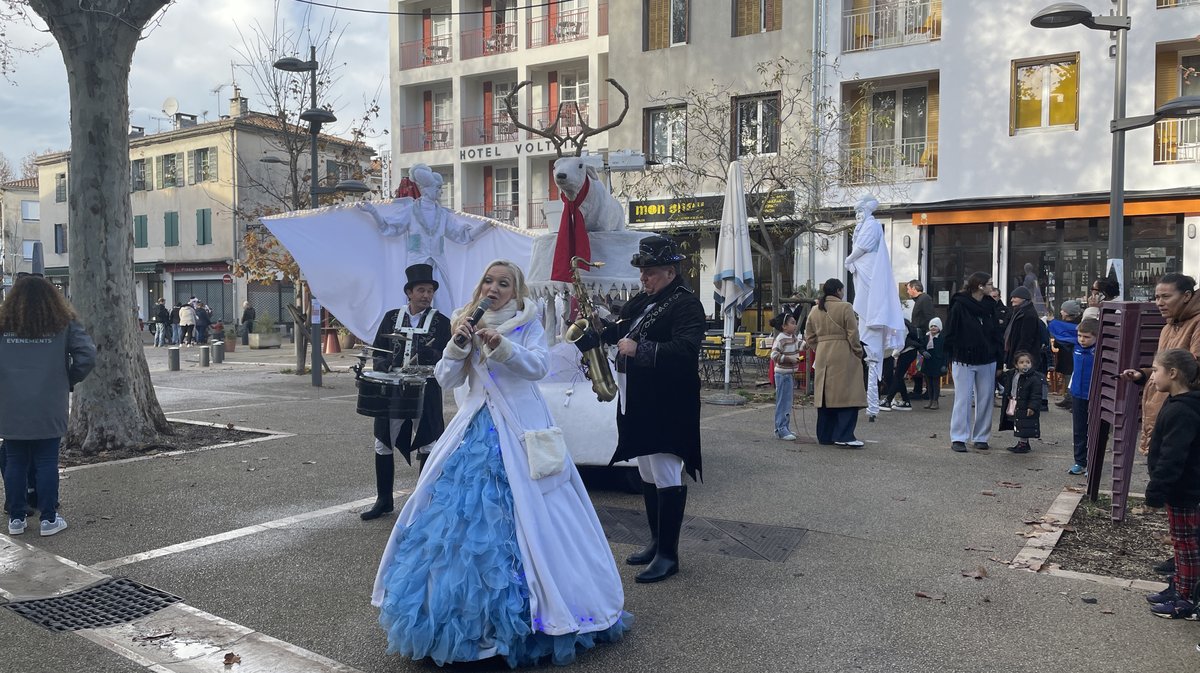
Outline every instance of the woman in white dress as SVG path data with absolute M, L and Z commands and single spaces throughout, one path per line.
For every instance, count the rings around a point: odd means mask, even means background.
M 510 667 L 543 663 L 568 664 L 579 650 L 620 639 L 633 620 L 623 609 L 623 591 L 613 557 L 585 488 L 569 456 L 558 473 L 532 480 L 524 443 L 525 431 L 549 428 L 554 422 L 536 383 L 548 373 L 548 357 L 539 313 L 527 290 L 522 271 L 511 262 L 501 260 L 490 263 L 471 299 L 453 315 L 453 336 L 434 372 L 443 389 L 468 384 L 465 400 L 433 449 L 413 493 L 400 513 L 378 570 L 372 602 L 381 609 L 380 623 L 388 633 L 388 651 L 418 660 L 428 657 L 438 664 L 502 656 Z M 474 326 L 466 319 L 485 296 L 492 306 Z

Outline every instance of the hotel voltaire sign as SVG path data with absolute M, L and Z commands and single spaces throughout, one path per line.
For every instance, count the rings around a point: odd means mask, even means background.
M 629 224 L 636 224 L 719 221 L 723 212 L 724 195 L 711 195 L 684 198 L 631 201 L 629 205 L 628 220 Z M 776 192 L 772 194 L 763 211 L 765 218 L 772 219 L 792 215 L 795 211 L 794 193 L 790 190 Z M 746 197 L 747 215 L 753 218 L 758 211 L 762 199 L 762 195 L 750 194 Z

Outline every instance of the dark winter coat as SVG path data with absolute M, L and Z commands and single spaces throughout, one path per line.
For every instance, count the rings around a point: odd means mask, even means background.
M 1045 380 L 1041 373 L 1033 369 L 1021 375 L 1016 392 L 1012 388 L 1012 382 L 1018 372 L 1014 369 L 1004 373 L 1000 381 L 1005 389 L 1001 404 L 1002 415 L 999 427 L 999 431 L 1014 430 L 1017 438 L 1040 438 L 1040 412 L 1042 401 L 1042 392 Z M 1010 399 L 1016 398 L 1015 414 L 1011 417 L 1007 413 Z M 1027 414 L 1029 410 L 1033 411 L 1032 415 Z
M 170 310 L 169 316 L 170 324 L 175 325 L 180 324 L 180 313 L 181 305 L 177 305 Z
M 1041 371 L 1045 370 L 1043 359 L 1043 340 L 1041 336 L 1041 330 L 1044 325 L 1038 316 L 1033 302 L 1026 301 L 1015 309 L 1010 316 L 1010 322 L 1005 334 L 1005 366 L 1010 369 L 1015 367 L 1015 353 L 1022 351 L 1030 353 L 1034 370 Z
M 164 304 L 157 304 L 152 314 L 151 321 L 153 323 L 160 323 L 164 325 L 169 325 L 171 321 L 170 313 Z
M 7 440 L 32 440 L 64 437 L 67 430 L 70 391 L 91 372 L 94 367 L 97 349 L 92 339 L 78 322 L 72 321 L 62 332 L 41 338 L 20 338 L 14 333 L 0 334 L 0 413 L 0 438 Z
M 623 306 L 617 322 L 607 324 L 601 336 L 605 343 L 614 344 L 625 336 L 638 342 L 636 356 L 618 359 L 618 369 L 624 367 L 626 378 L 624 413 L 619 404 L 617 414 L 618 444 L 612 463 L 657 453 L 672 453 L 683 459 L 686 471 L 695 480 L 701 479 L 700 399 L 699 352 L 705 329 L 705 313 L 701 302 L 679 277 L 653 297 L 640 292 Z M 642 317 L 643 311 L 651 302 L 655 305 Z
M 933 339 L 933 348 L 928 348 L 928 338 L 925 339 L 925 348 L 923 348 L 924 358 L 921 369 L 921 373 L 927 376 L 938 377 L 942 375 L 947 366 L 944 351 L 944 335 L 940 334 Z
M 1165 504 L 1175 507 L 1196 507 L 1200 500 L 1200 391 L 1191 391 L 1185 394 L 1169 396 L 1158 413 L 1151 438 L 1148 458 L 1149 482 L 1145 489 L 1145 501 L 1148 506 L 1161 507 Z
M 971 365 L 984 365 L 998 362 L 1002 356 L 1002 332 L 996 318 L 996 301 L 986 295 L 977 301 L 968 293 L 963 291 L 951 296 L 948 317 L 944 332 L 945 353 L 948 361 Z
M 914 304 L 912 314 L 912 323 L 922 336 L 927 335 L 929 322 L 932 318 L 936 317 L 933 298 L 928 294 L 923 292 L 913 299 Z
M 445 430 L 442 390 L 436 379 L 431 377 L 425 382 L 422 412 L 413 437 L 411 420 L 404 423 L 394 447 L 411 463 L 410 454 L 413 448 L 427 445 L 439 439 Z M 421 365 L 436 365 L 451 337 L 451 323 L 448 317 L 431 309 L 423 318 L 421 326 L 433 316 L 428 334 L 416 336 L 416 362 Z M 392 356 L 374 356 L 372 365 L 375 371 L 385 372 L 400 366 L 403 356 L 403 342 L 397 340 L 395 347 L 392 338 L 386 335 L 396 333 L 397 321 L 401 315 L 401 308 L 386 312 L 372 343 L 373 348 L 400 351 Z M 388 433 L 389 419 L 375 418 L 376 426 L 383 424 L 383 434 Z

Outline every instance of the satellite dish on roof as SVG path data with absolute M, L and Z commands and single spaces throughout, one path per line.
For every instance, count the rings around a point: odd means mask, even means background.
M 175 97 L 167 97 L 162 104 L 162 112 L 169 117 L 173 117 L 179 110 L 179 103 Z

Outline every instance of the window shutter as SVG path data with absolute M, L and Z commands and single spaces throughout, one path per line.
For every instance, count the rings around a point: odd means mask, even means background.
M 176 165 L 175 186 L 183 186 L 185 183 L 185 164 L 186 158 L 185 153 L 181 152 L 176 154 L 175 161 Z
M 765 10 L 766 14 L 765 21 L 765 30 L 770 31 L 782 30 L 782 15 L 783 11 L 782 0 L 765 0 Z
M 129 183 L 130 187 L 129 190 L 131 192 L 136 191 L 135 186 L 135 173 L 136 161 L 130 161 L 129 166 Z
M 670 0 L 647 0 L 647 14 L 646 21 L 648 28 L 648 48 L 652 50 L 670 47 Z
M 210 147 L 208 150 L 208 179 L 214 180 L 214 181 L 218 179 L 218 156 L 219 158 L 217 147 Z
M 554 201 L 559 200 L 560 197 L 559 193 L 559 189 L 554 179 L 554 159 L 549 162 L 548 174 L 549 179 L 548 196 L 549 200 Z
M 202 208 L 196 211 L 196 244 L 200 246 L 203 242 L 203 216 L 204 212 Z
M 494 170 L 492 166 L 485 166 L 483 169 L 483 202 L 486 215 L 490 217 L 489 211 L 493 210 L 495 206 L 495 187 Z
M 940 98 L 939 79 L 933 79 L 927 85 L 927 112 L 926 147 L 925 154 L 922 158 L 927 177 L 937 177 L 938 139 L 940 120 Z
M 144 160 L 143 161 L 143 167 L 145 172 L 144 177 L 144 189 L 147 191 L 151 191 L 155 188 L 154 181 L 157 171 L 154 170 L 154 158 L 149 158 Z
M 190 169 L 187 181 L 187 185 L 195 184 L 196 180 L 196 176 L 201 172 L 197 168 L 197 159 L 198 159 L 196 151 L 192 150 L 187 150 L 187 163 Z
M 163 179 L 164 169 L 164 156 L 155 156 L 154 161 L 156 165 L 156 171 L 155 171 L 157 183 L 157 187 L 161 189 L 164 187 Z

